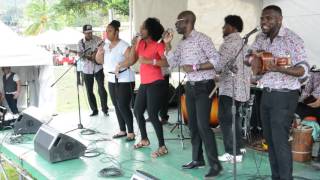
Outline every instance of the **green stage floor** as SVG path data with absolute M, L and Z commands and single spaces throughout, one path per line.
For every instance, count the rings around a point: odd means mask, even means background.
M 182 149 L 182 145 L 180 140 L 167 140 L 166 144 L 169 150 L 169 155 L 156 159 L 152 159 L 150 155 L 157 147 L 157 141 L 151 123 L 147 123 L 147 128 L 151 146 L 147 148 L 136 150 L 133 149 L 134 142 L 129 143 L 122 139 L 112 140 L 112 135 L 118 131 L 118 124 L 114 112 L 110 112 L 110 117 L 105 117 L 101 114 L 93 118 L 89 118 L 88 113 L 83 111 L 82 116 L 83 123 L 85 127 L 94 129 L 104 133 L 93 135 L 80 135 L 80 130 L 73 131 L 68 134 L 91 148 L 95 148 L 104 153 L 97 157 L 90 158 L 82 157 L 78 159 L 65 161 L 53 164 L 49 163 L 33 151 L 33 135 L 25 136 L 22 144 L 9 144 L 7 139 L 9 138 L 11 131 L 1 131 L 0 134 L 2 141 L 1 151 L 3 155 L 28 172 L 37 179 L 82 179 L 86 180 L 101 179 L 105 179 L 97 174 L 102 168 L 114 166 L 118 167 L 120 166 L 123 172 L 123 176 L 107 179 L 130 179 L 135 170 L 142 170 L 160 179 L 167 180 L 175 180 L 202 179 L 203 175 L 208 171 L 208 167 L 194 170 L 182 170 L 181 165 L 191 160 L 191 147 L 190 140 L 183 140 L 185 149 Z M 237 179 L 244 180 L 250 179 L 254 180 L 259 179 L 271 179 L 267 154 L 262 152 L 255 151 L 247 148 L 247 152 L 244 157 L 243 162 L 237 164 Z M 77 112 L 60 114 L 51 121 L 49 125 L 62 132 L 66 132 L 76 127 L 78 123 L 78 119 Z M 294 163 L 294 173 L 295 179 L 313 180 L 320 179 L 320 171 L 316 171 L 307 163 Z M 223 173 L 215 179 L 222 180 L 233 179 L 232 173 L 233 165 L 229 163 L 223 163 Z M 165 138 L 176 138 L 181 129 L 175 129 L 172 134 L 170 131 L 173 126 L 168 125 L 164 125 L 164 131 Z M 223 147 L 221 135 L 218 133 L 216 136 L 218 144 L 219 154 L 223 154 Z M 175 111 L 170 111 L 170 122 L 175 122 L 176 118 Z M 139 131 L 135 122 L 135 131 L 137 135 L 136 142 L 139 140 Z M 188 137 L 188 132 L 185 126 L 183 133 Z M 103 138 L 107 141 L 95 141 Z

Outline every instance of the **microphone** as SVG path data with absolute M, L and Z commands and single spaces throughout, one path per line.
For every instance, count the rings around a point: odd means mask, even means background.
M 255 28 L 243 37 L 243 39 L 247 39 L 253 34 L 261 30 L 261 28 L 262 27 L 258 26 Z
M 163 33 L 161 37 L 157 42 L 158 43 L 159 43 L 165 38 L 166 34 L 173 34 L 174 32 L 175 31 L 171 28 L 167 28 L 169 29 L 166 29 Z

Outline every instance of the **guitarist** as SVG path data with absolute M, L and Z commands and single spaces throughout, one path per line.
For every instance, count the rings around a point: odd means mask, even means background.
M 102 110 L 104 115 L 108 116 L 107 96 L 108 96 L 104 86 L 104 77 L 103 66 L 96 63 L 95 60 L 95 55 L 97 51 L 98 46 L 101 45 L 102 39 L 92 34 L 92 26 L 87 24 L 83 26 L 83 30 L 84 38 L 78 42 L 78 50 L 80 53 L 83 60 L 83 68 L 84 80 L 87 92 L 88 99 L 90 107 L 92 111 L 90 116 L 94 116 L 98 115 L 98 111 L 96 99 L 93 90 L 94 78 L 95 78 L 98 86 L 98 90 L 100 98 Z
M 303 41 L 297 34 L 282 25 L 282 11 L 280 7 L 273 5 L 271 5 L 264 8 L 260 18 L 260 22 L 262 33 L 258 34 L 252 46 L 252 50 L 256 51 L 263 50 L 271 53 L 276 57 L 285 57 L 290 56 L 292 64 L 292 67 L 285 67 L 277 66 L 272 63 L 270 64 L 267 72 L 259 80 L 263 87 L 260 108 L 263 131 L 264 136 L 268 144 L 269 159 L 272 175 L 272 179 L 291 180 L 293 179 L 292 172 L 292 155 L 290 142 L 288 142 L 289 136 L 289 132 L 294 115 L 295 110 L 297 106 L 299 95 L 299 91 L 301 84 L 299 80 L 303 79 L 308 75 L 309 67 L 307 61 L 307 57 Z

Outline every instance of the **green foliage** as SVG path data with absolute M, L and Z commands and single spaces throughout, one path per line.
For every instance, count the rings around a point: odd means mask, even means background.
M 32 0 L 30 4 L 27 5 L 25 12 L 26 17 L 27 17 L 29 22 L 31 22 L 30 24 L 25 31 L 26 36 L 27 35 L 36 35 L 48 29 L 55 29 L 55 30 L 59 29 L 65 25 L 65 21 L 66 17 L 65 15 L 58 14 L 53 10 L 53 6 L 47 3 L 46 0 Z
M 27 19 L 30 24 L 25 30 L 25 34 L 30 35 L 36 35 L 48 29 L 53 29 L 57 30 L 65 26 L 81 26 L 86 23 L 89 23 L 95 26 L 100 26 L 105 24 L 107 19 L 108 13 L 108 9 L 112 9 L 118 14 L 124 16 L 129 16 L 129 0 L 58 0 L 54 1 L 50 0 L 32 0 L 27 6 L 25 12 L 25 16 L 29 19 Z M 55 3 L 48 3 L 53 2 Z

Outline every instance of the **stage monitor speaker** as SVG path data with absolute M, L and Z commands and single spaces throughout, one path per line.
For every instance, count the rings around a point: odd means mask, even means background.
M 38 131 L 35 136 L 34 141 L 34 151 L 38 153 L 41 156 L 48 161 L 52 163 L 58 162 L 71 159 L 74 159 L 84 155 L 86 148 L 82 143 L 71 137 L 67 135 L 61 133 L 51 127 L 47 126 L 48 125 L 43 124 Z
M 158 180 L 160 179 L 148 173 L 141 170 L 136 170 L 134 174 L 132 176 L 130 180 Z
M 13 130 L 15 134 L 35 134 L 43 123 L 49 121 L 51 117 L 47 114 L 46 115 L 45 111 L 39 108 L 32 106 L 22 112 L 21 114 L 16 120 L 14 124 Z

